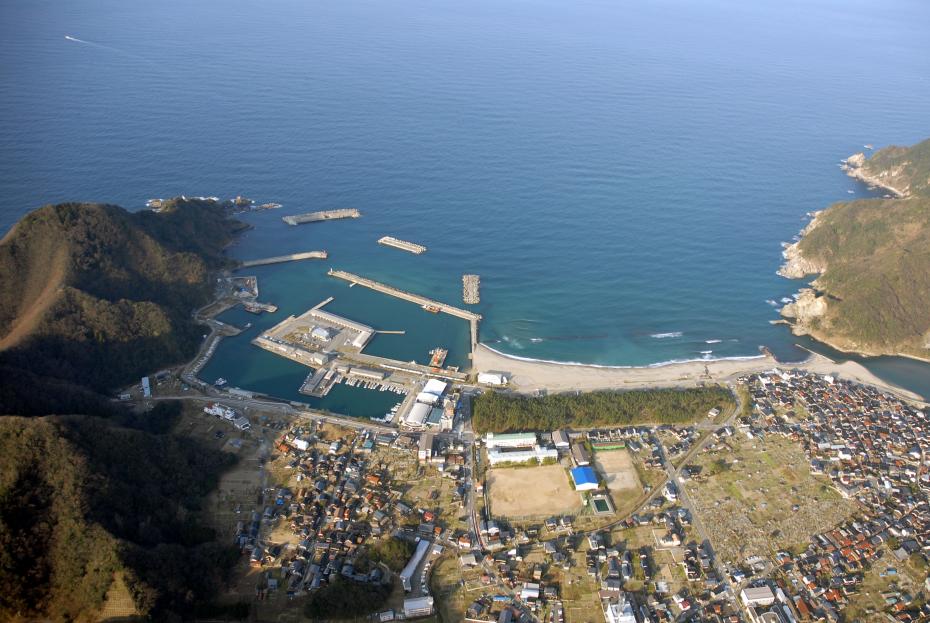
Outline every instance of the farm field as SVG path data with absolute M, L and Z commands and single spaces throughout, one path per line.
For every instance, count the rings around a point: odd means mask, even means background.
M 752 555 L 767 557 L 774 550 L 806 545 L 811 535 L 832 528 L 855 511 L 854 501 L 843 499 L 828 479 L 811 473 L 808 460 L 796 443 L 786 438 L 770 435 L 763 439 L 748 440 L 741 435 L 730 439 L 715 451 L 705 452 L 691 462 L 701 468 L 700 475 L 687 483 L 686 487 L 724 562 L 739 562 Z
M 556 464 L 535 467 L 490 469 L 487 473 L 486 480 L 489 491 L 492 512 L 497 516 L 516 517 L 546 516 L 572 513 L 581 508 L 581 498 L 574 490 L 562 466 Z

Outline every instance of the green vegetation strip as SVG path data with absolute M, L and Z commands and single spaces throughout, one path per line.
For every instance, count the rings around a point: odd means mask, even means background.
M 475 399 L 472 406 L 474 430 L 478 433 L 495 432 L 511 432 L 531 430 L 552 430 L 564 427 L 587 427 L 647 424 L 686 424 L 704 418 L 709 410 L 715 407 L 725 410 L 734 408 L 735 400 L 730 391 L 719 386 L 685 389 L 635 390 L 552 395 L 538 398 L 494 392 L 486 392 Z

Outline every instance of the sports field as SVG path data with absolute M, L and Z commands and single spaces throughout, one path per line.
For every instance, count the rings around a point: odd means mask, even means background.
M 548 516 L 576 512 L 581 506 L 581 498 L 574 490 L 562 466 L 555 464 L 551 465 L 519 468 L 496 468 L 488 471 L 486 481 L 489 491 L 492 513 L 497 516 L 509 517 Z
M 626 493 L 641 492 L 642 486 L 631 457 L 629 451 L 625 449 L 595 452 L 594 461 L 595 467 L 603 476 L 608 488 L 611 493 L 622 492 Z

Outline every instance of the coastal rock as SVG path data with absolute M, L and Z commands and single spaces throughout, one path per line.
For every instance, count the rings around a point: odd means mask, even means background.
M 860 168 L 864 165 L 866 161 L 866 157 L 864 153 L 860 152 L 850 156 L 846 159 L 846 163 L 848 167 L 853 168 Z
M 803 256 L 799 248 L 800 240 L 794 243 L 785 245 L 783 256 L 785 262 L 777 272 L 780 275 L 787 278 L 798 279 L 811 274 L 819 274 L 825 272 L 827 267 L 825 263 L 812 260 Z M 818 218 L 821 212 L 815 212 L 811 221 L 800 233 L 799 237 L 802 238 L 815 228 L 818 224 Z
M 825 296 L 819 296 L 812 288 L 805 288 L 800 290 L 795 301 L 784 306 L 780 311 L 781 315 L 786 318 L 794 319 L 793 332 L 797 334 L 805 334 L 810 333 L 810 324 L 826 316 L 828 303 Z
M 899 198 L 910 196 L 910 186 L 907 179 L 907 175 L 911 162 L 905 162 L 877 171 L 871 170 L 869 161 L 862 152 L 851 155 L 847 158 L 843 167 L 848 176 L 861 181 L 869 185 L 882 188 Z

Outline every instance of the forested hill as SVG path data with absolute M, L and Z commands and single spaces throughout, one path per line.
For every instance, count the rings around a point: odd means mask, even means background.
M 786 251 L 788 262 L 783 271 L 792 276 L 819 273 L 811 288 L 802 290 L 796 302 L 786 306 L 781 313 L 792 320 L 794 332 L 810 335 L 844 350 L 873 354 L 904 354 L 930 359 L 930 143 L 930 139 L 911 148 L 891 147 L 876 152 L 871 159 L 854 156 L 850 174 L 854 177 L 895 189 L 901 197 L 837 203 L 817 215 L 801 240 Z
M 172 431 L 182 406 L 162 403 L 142 414 L 113 405 L 103 394 L 162 367 L 184 361 L 195 353 L 202 329 L 193 322 L 191 311 L 210 300 L 213 271 L 228 265 L 221 251 L 245 225 L 227 218 L 223 207 L 208 201 L 179 200 L 159 212 L 130 213 L 113 205 L 71 203 L 45 207 L 28 214 L 0 242 L 0 620 L 98 620 L 109 590 L 129 599 L 135 612 L 148 620 L 171 621 L 219 613 L 209 607 L 238 553 L 229 543 L 216 543 L 213 532 L 198 521 L 198 506 L 234 458 Z
M 91 399 L 89 392 L 103 392 L 130 382 L 156 368 L 188 359 L 195 352 L 202 330 L 194 324 L 190 312 L 207 301 L 212 291 L 211 272 L 228 264 L 221 251 L 245 225 L 227 218 L 223 208 L 209 201 L 187 200 L 172 202 L 168 210 L 131 213 L 114 205 L 73 203 L 45 206 L 25 216 L 0 242 L 0 378 L 0 412 L 22 415 L 75 411 L 70 407 L 71 393 L 79 407 Z M 57 388 L 56 396 L 41 395 L 44 382 Z
M 116 577 L 132 599 L 137 614 L 155 620 L 181 620 L 214 599 L 239 552 L 229 544 L 215 543 L 213 532 L 195 521 L 198 500 L 214 487 L 219 473 L 233 462 L 233 456 L 203 447 L 191 440 L 164 433 L 171 426 L 179 405 L 160 406 L 146 416 L 149 431 L 120 426 L 118 422 L 85 416 L 53 417 L 0 417 L 0 620 L 96 620 Z

